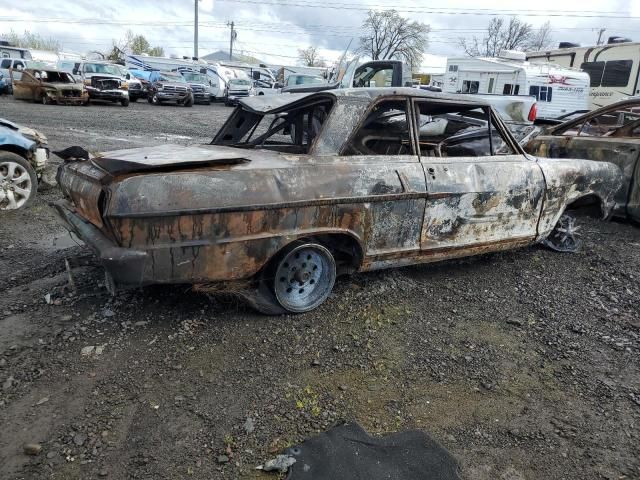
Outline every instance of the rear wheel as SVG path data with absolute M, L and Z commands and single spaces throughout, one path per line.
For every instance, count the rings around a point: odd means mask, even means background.
M 26 159 L 16 154 L 9 152 L 0 152 L 0 210 L 14 210 L 28 206 L 33 200 L 37 191 L 37 179 L 36 174 L 33 168 Z
M 276 298 L 281 307 L 290 312 L 299 313 L 309 311 L 316 308 L 328 298 L 334 285 L 336 277 L 336 266 L 334 258 L 330 251 L 322 245 L 311 243 L 303 243 L 294 246 L 285 251 L 276 262 L 272 277 L 270 281 Z

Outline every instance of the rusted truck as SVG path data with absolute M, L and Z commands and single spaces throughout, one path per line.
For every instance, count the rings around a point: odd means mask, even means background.
M 622 174 L 613 164 L 580 160 L 548 160 L 527 156 L 489 105 L 466 96 L 440 94 L 409 88 L 341 89 L 314 93 L 255 97 L 241 101 L 209 145 L 189 147 L 166 145 L 70 157 L 58 170 L 58 181 L 65 198 L 54 206 L 68 227 L 94 249 L 106 270 L 110 289 L 155 284 L 193 284 L 200 288 L 233 289 L 263 313 L 304 312 L 317 307 L 327 299 L 338 275 L 436 261 L 509 249 L 546 241 L 552 248 L 572 250 L 576 239 L 564 220 L 567 212 L 577 200 L 597 202 L 604 217 L 609 216 Z

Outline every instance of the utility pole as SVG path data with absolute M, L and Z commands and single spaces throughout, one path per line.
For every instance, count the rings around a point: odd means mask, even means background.
M 234 22 L 232 21 L 226 25 L 230 27 L 230 43 L 229 56 L 229 60 L 232 61 L 233 59 L 233 43 L 237 35 L 234 29 Z
M 199 57 L 198 52 L 198 2 L 201 0 L 194 0 L 194 51 L 193 56 L 195 57 Z
M 601 45 L 602 43 L 602 34 L 607 30 L 603 28 L 599 30 L 598 40 L 597 41 L 597 45 Z

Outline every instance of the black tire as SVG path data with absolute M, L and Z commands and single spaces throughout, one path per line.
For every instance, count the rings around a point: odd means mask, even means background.
M 184 101 L 183 106 L 188 107 L 192 107 L 194 103 L 194 101 L 193 97 L 189 97 Z
M 120 104 L 124 107 L 128 107 L 130 103 L 130 99 L 128 98 L 124 98 L 120 100 Z
M 136 103 L 138 99 L 138 97 L 129 97 L 130 102 Z
M 52 103 L 50 98 L 45 94 L 43 94 L 40 99 L 41 103 L 44 105 L 49 105 Z
M 153 95 L 149 95 L 148 97 L 147 95 L 147 100 L 149 104 L 152 104 L 153 102 Z
M 37 176 L 35 170 L 26 159 L 12 152 L 0 151 L 0 177 L 3 177 L 8 174 L 9 164 L 17 164 L 29 175 L 29 196 L 20 198 L 26 198 L 26 201 L 22 202 L 17 208 L 26 208 L 32 203 L 37 193 Z M 17 209 L 15 208 L 9 208 L 10 201 L 3 190 L 0 190 L 0 210 Z M 23 181 L 15 185 L 23 188 L 27 182 Z M 15 191 L 12 195 L 15 202 Z
M 91 102 L 90 99 L 87 99 L 83 104 L 83 106 L 90 106 Z

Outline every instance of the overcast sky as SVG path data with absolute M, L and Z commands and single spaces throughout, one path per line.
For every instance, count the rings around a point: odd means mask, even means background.
M 312 45 L 319 47 L 326 60 L 336 60 L 353 38 L 352 50 L 358 43 L 359 28 L 369 7 L 378 10 L 396 8 L 404 16 L 431 25 L 427 52 L 435 54 L 452 56 L 461 53 L 458 43 L 458 37 L 482 36 L 482 30 L 495 14 L 516 14 L 536 27 L 550 20 L 554 41 L 574 41 L 586 45 L 595 43 L 600 28 L 607 28 L 605 36 L 622 35 L 640 41 L 640 0 L 622 0 L 606 2 L 590 0 L 539 0 L 532 3 L 524 2 L 453 0 L 438 3 L 445 7 L 427 7 L 428 3 L 399 0 L 201 0 L 199 4 L 200 20 L 200 55 L 229 48 L 229 30 L 226 23 L 234 20 L 238 34 L 235 50 L 275 63 L 296 64 L 297 49 Z M 194 0 L 0 0 L 0 35 L 11 30 L 20 33 L 27 31 L 60 40 L 65 51 L 82 53 L 93 50 L 108 50 L 113 40 L 122 38 L 127 29 L 145 36 L 153 46 L 162 46 L 167 54 L 191 55 L 193 51 Z M 531 5 L 534 10 L 524 10 L 525 5 Z

